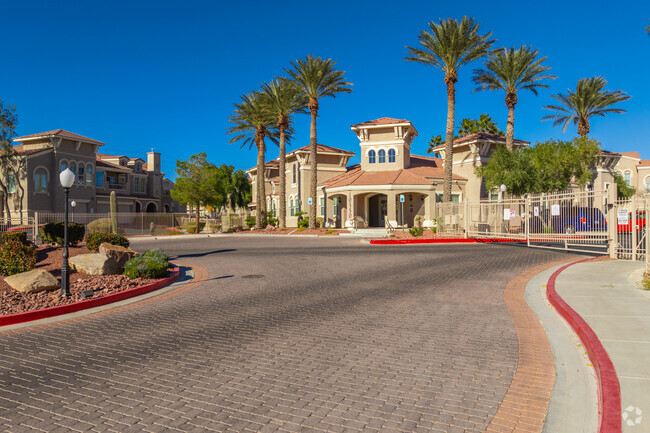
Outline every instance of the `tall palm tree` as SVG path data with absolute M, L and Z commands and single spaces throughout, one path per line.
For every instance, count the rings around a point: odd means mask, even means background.
M 444 201 L 451 202 L 451 186 L 453 155 L 453 141 L 455 117 L 455 84 L 458 80 L 458 72 L 459 68 L 488 54 L 495 40 L 490 40 L 491 32 L 483 36 L 478 34 L 479 24 L 475 22 L 473 18 L 463 17 L 460 22 L 450 18 L 442 20 L 437 24 L 433 22 L 429 22 L 430 32 L 425 30 L 420 32 L 419 39 L 421 48 L 406 47 L 409 51 L 408 61 L 420 62 L 441 69 L 445 74 L 444 81 L 447 86 L 448 114 L 447 114 L 444 171 Z
M 248 145 L 250 149 L 255 145 L 258 151 L 256 178 L 257 191 L 256 198 L 256 207 L 257 211 L 255 224 L 256 228 L 262 228 L 262 222 L 266 215 L 265 172 L 265 137 L 277 144 L 276 134 L 274 130 L 277 120 L 270 108 L 267 98 L 263 93 L 255 91 L 241 96 L 242 102 L 235 105 L 235 113 L 228 119 L 235 125 L 227 129 L 227 134 L 234 134 L 229 143 L 241 142 L 241 147 Z
M 295 81 L 284 78 L 271 80 L 271 82 L 262 84 L 262 90 L 267 97 L 271 110 L 275 115 L 277 119 L 277 127 L 279 131 L 279 142 L 280 150 L 279 159 L 280 192 L 279 215 L 278 214 L 280 228 L 286 228 L 286 142 L 291 138 L 293 120 L 292 117 L 295 113 L 306 113 L 307 101 L 300 88 Z
M 348 93 L 353 90 L 349 87 L 352 83 L 346 81 L 343 71 L 339 71 L 335 69 L 336 62 L 331 59 L 324 59 L 309 55 L 303 60 L 299 59 L 291 63 L 292 69 L 284 69 L 297 83 L 308 100 L 308 107 L 311 115 L 310 136 L 310 151 L 309 162 L 311 166 L 310 173 L 310 195 L 313 204 L 310 210 L 310 228 L 312 228 L 316 219 L 317 181 L 317 135 L 316 122 L 319 106 L 319 99 L 326 96 L 335 97 L 339 93 Z
M 546 74 L 550 67 L 541 65 L 547 57 L 537 59 L 538 50 L 531 47 L 522 46 L 516 49 L 514 47 L 500 49 L 489 55 L 484 64 L 485 69 L 475 69 L 473 81 L 479 86 L 474 91 L 491 90 L 502 90 L 506 92 L 505 101 L 508 111 L 506 134 L 506 147 L 512 151 L 514 139 L 514 110 L 518 100 L 517 92 L 522 89 L 527 89 L 538 95 L 537 88 L 548 88 L 548 85 L 540 83 L 541 80 L 558 78 L 554 75 Z
M 551 96 L 561 102 L 562 106 L 550 105 L 544 106 L 545 109 L 554 110 L 559 114 L 544 116 L 541 120 L 554 120 L 553 127 L 563 125 L 563 132 L 565 131 L 569 123 L 572 122 L 578 126 L 577 132 L 582 136 L 587 135 L 590 131 L 590 122 L 589 120 L 592 116 L 599 115 L 604 117 L 606 113 L 621 113 L 627 111 L 619 108 L 609 108 L 615 104 L 629 99 L 632 97 L 621 90 L 607 91 L 602 89 L 608 84 L 604 77 L 593 77 L 591 78 L 583 78 L 578 81 L 575 94 L 569 88 L 566 95 L 562 93 Z

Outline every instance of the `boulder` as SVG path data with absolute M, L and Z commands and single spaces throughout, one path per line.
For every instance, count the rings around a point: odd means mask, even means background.
M 54 290 L 60 288 L 60 284 L 54 276 L 48 272 L 42 269 L 36 269 L 6 277 L 3 279 L 9 286 L 18 291 L 25 293 L 37 293 L 46 290 Z
M 93 253 L 87 254 L 78 255 L 69 259 L 69 263 L 70 267 L 78 272 L 80 272 L 91 275 L 112 275 L 120 273 L 120 269 L 119 265 L 115 259 L 106 255 L 105 253 Z
M 121 273 L 124 269 L 124 266 L 127 261 L 133 258 L 138 256 L 139 254 L 132 249 L 104 242 L 100 245 L 98 249 L 99 253 L 104 253 L 108 257 L 113 258 L 117 263 Z

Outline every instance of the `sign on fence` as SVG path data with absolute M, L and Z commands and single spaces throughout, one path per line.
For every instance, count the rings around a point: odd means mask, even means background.
M 540 207 L 536 206 L 534 208 L 534 215 L 535 217 L 539 217 L 540 215 L 539 208 Z
M 618 209 L 617 214 L 617 218 L 619 226 L 620 225 L 625 225 L 629 224 L 629 213 L 627 209 Z
M 558 204 L 553 204 L 551 207 L 551 215 L 554 216 L 559 216 L 560 214 L 560 205 Z

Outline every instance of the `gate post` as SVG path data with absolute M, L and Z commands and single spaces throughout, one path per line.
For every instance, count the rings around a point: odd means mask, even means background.
M 649 204 L 649 200 L 647 197 L 644 201 L 644 207 L 645 213 L 644 224 L 645 222 L 644 228 L 642 232 L 645 236 L 645 273 L 650 275 L 650 235 L 648 232 L 648 225 L 647 214 L 650 209 L 648 205 Z
M 467 199 L 467 197 L 464 201 L 464 216 L 463 214 L 464 222 L 464 238 L 466 239 L 468 238 L 469 226 L 470 226 L 469 219 L 469 203 Z
M 613 259 L 618 259 L 618 234 L 616 230 L 618 222 L 617 216 L 618 210 L 618 205 L 615 200 L 611 202 L 609 212 L 607 212 L 607 225 L 609 241 L 609 257 Z
M 530 216 L 530 194 L 526 194 L 525 197 L 525 217 L 524 215 L 525 234 L 527 245 L 529 248 L 530 246 L 530 235 L 529 237 L 530 231 L 529 232 L 530 227 L 529 226 L 532 219 Z
M 34 225 L 33 238 L 32 240 L 35 244 L 39 233 L 38 228 L 38 223 L 39 215 L 37 210 L 34 214 Z
M 630 241 L 632 244 L 632 260 L 637 261 L 637 247 L 638 239 L 637 235 L 636 202 L 636 196 L 632 196 L 631 203 L 631 220 Z

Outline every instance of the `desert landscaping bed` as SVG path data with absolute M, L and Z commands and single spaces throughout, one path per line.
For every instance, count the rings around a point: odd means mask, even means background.
M 56 306 L 68 304 L 88 299 L 81 296 L 81 291 L 96 290 L 93 299 L 151 283 L 157 280 L 140 278 L 131 279 L 123 275 L 88 275 L 70 270 L 70 288 L 71 296 L 64 298 L 60 297 L 60 290 L 46 291 L 29 294 L 20 292 L 13 289 L 4 281 L 4 277 L 0 277 L 0 315 L 5 315 L 30 311 Z M 43 269 L 50 272 L 60 282 L 62 258 L 62 248 L 47 247 L 38 250 L 36 269 Z M 69 247 L 69 258 L 77 255 L 91 253 L 84 247 Z
M 456 239 L 460 239 L 465 237 L 461 234 L 456 235 L 452 234 L 439 234 L 434 232 L 430 229 L 425 229 L 420 236 L 414 236 L 410 233 L 408 229 L 405 229 L 403 233 L 401 229 L 397 229 L 390 233 L 389 239 L 394 239 Z

